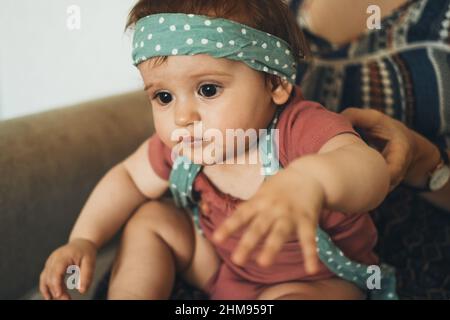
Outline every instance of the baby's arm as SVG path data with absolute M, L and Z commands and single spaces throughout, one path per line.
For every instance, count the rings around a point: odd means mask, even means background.
M 383 201 L 389 190 L 390 179 L 387 165 L 382 156 L 375 149 L 371 148 L 353 134 L 340 134 L 323 145 L 317 154 L 305 156 L 293 161 L 286 169 L 300 178 L 305 175 L 314 176 L 322 186 L 324 193 L 324 206 L 330 209 L 347 213 L 353 213 L 364 212 L 375 208 Z
M 100 181 L 94 189 L 82 210 L 71 233 L 68 243 L 54 251 L 48 259 L 40 278 L 40 291 L 46 299 L 70 299 L 62 282 L 68 265 L 76 265 L 80 267 L 80 293 L 86 292 L 90 284 L 94 270 L 96 251 L 106 243 L 121 228 L 132 213 L 139 205 L 150 199 L 157 199 L 168 189 L 168 182 L 160 178 L 153 170 L 148 161 L 148 141 L 145 141 L 135 152 L 122 162 L 113 167 Z
M 168 189 L 168 182 L 160 178 L 153 170 L 148 161 L 148 140 L 135 152 L 122 162 L 111 169 L 99 182 L 88 199 L 70 235 L 70 240 L 78 238 L 86 239 L 94 243 L 98 249 L 114 235 L 130 216 L 133 211 L 141 204 L 150 199 L 157 199 Z
M 372 209 L 382 202 L 388 192 L 390 179 L 386 163 L 381 155 L 353 134 L 344 133 L 334 137 L 324 144 L 318 153 L 304 156 L 292 161 L 287 167 L 268 179 L 251 199 L 240 204 L 235 211 L 215 232 L 214 239 L 217 243 L 221 243 L 232 234 L 244 226 L 248 225 L 231 258 L 236 264 L 244 265 L 250 253 L 264 236 L 264 244 L 257 258 L 257 262 L 263 266 L 269 266 L 274 260 L 275 256 L 285 242 L 291 239 L 294 233 L 299 240 L 305 260 L 306 271 L 313 275 L 318 269 L 318 261 L 315 238 L 321 212 L 324 207 L 348 213 L 363 212 Z

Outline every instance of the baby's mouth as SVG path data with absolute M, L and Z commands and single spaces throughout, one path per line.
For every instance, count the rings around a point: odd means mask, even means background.
M 207 139 L 202 137 L 188 136 L 184 136 L 179 139 L 179 142 L 188 147 L 195 147 L 193 148 L 205 147 L 210 141 L 211 143 L 211 139 Z
M 188 143 L 186 144 L 202 142 L 205 140 L 202 137 L 186 136 L 179 138 L 179 142 Z

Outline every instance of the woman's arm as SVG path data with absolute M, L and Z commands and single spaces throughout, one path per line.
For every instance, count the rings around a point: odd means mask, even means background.
M 375 150 L 369 147 L 360 139 L 352 134 L 342 134 L 333 138 L 322 147 L 318 154 L 302 157 L 292 162 L 285 170 L 292 170 L 292 174 L 297 174 L 300 180 L 303 175 L 313 176 L 319 181 L 323 188 L 325 196 L 324 206 L 330 209 L 348 213 L 355 213 L 367 211 L 375 208 L 383 201 L 389 190 L 390 179 L 386 163 L 381 155 Z
M 436 146 L 427 139 L 418 133 L 409 129 L 401 122 L 373 109 L 367 110 L 355 108 L 347 108 L 341 114 L 347 117 L 354 127 L 358 127 L 362 129 L 369 140 L 377 141 L 384 141 L 384 145 L 381 151 L 388 165 L 391 178 L 391 190 L 402 182 L 412 186 L 421 187 L 425 186 L 428 173 L 436 167 L 440 160 L 440 154 Z M 422 197 L 434 205 L 450 212 L 450 182 L 445 187 L 439 191 L 420 194 Z

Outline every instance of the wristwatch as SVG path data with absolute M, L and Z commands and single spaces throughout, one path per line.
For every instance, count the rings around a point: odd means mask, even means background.
M 405 184 L 403 184 L 406 188 L 411 189 L 418 192 L 433 192 L 441 190 L 448 182 L 450 179 L 450 162 L 448 154 L 446 149 L 438 146 L 439 151 L 441 156 L 441 161 L 433 170 L 428 173 L 428 181 L 426 187 L 423 188 L 410 186 Z
M 449 163 L 450 165 L 449 157 L 446 149 L 438 147 L 441 155 L 441 160 L 437 167 L 429 174 L 429 180 L 428 185 L 429 191 L 437 191 L 441 189 L 446 185 L 450 178 L 450 168 Z

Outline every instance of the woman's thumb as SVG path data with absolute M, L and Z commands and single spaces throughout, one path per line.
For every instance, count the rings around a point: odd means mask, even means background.
M 381 117 L 383 117 L 383 113 L 376 110 L 370 109 L 362 109 L 358 108 L 350 107 L 340 113 L 347 118 L 351 122 L 353 126 L 359 127 L 365 129 L 369 129 L 377 125 L 380 121 Z

